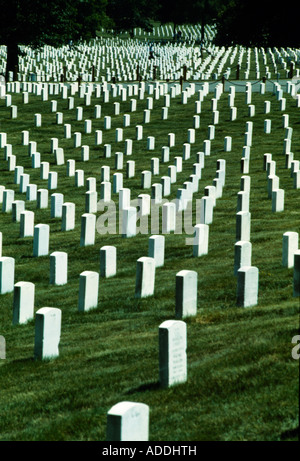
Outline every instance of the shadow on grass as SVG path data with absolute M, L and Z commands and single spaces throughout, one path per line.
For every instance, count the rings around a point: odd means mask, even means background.
M 150 390 L 156 390 L 160 389 L 160 385 L 159 381 L 155 382 L 152 382 L 143 384 L 136 388 L 131 389 L 126 392 L 126 394 L 132 394 L 138 392 L 142 392 Z
M 299 425 L 297 428 L 288 430 L 283 432 L 280 436 L 280 440 L 284 441 L 285 440 L 290 440 L 299 441 Z

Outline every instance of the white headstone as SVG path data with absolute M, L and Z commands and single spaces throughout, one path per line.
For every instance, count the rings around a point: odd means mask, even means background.
M 149 409 L 148 405 L 142 403 L 123 401 L 113 406 L 107 414 L 107 428 L 106 441 L 149 441 Z
M 175 312 L 176 318 L 180 319 L 197 315 L 197 272 L 189 270 L 182 270 L 176 274 L 176 295 Z
M 237 305 L 243 307 L 249 307 L 256 306 L 258 302 L 259 271 L 258 268 L 253 266 L 242 266 L 237 272 Z
M 154 259 L 155 263 L 155 267 L 161 267 L 164 265 L 165 249 L 165 237 L 162 235 L 154 235 L 149 237 L 148 256 Z
M 75 227 L 75 203 L 69 202 L 64 202 L 62 206 L 62 231 L 69 231 L 74 229 Z
M 14 285 L 13 310 L 13 324 L 23 324 L 30 320 L 34 317 L 34 307 L 35 287 L 34 283 L 22 281 Z
M 33 256 L 38 257 L 48 255 L 49 251 L 49 242 L 50 226 L 47 224 L 37 224 L 34 228 L 33 250 Z
M 159 380 L 161 387 L 167 388 L 177 384 L 187 382 L 187 357 L 186 353 L 187 345 L 187 332 L 186 323 L 181 320 L 168 320 L 159 325 Z
M 78 311 L 84 312 L 97 307 L 98 305 L 99 281 L 99 273 L 91 271 L 85 271 L 80 274 L 79 289 Z
M 115 246 L 103 246 L 100 250 L 100 276 L 103 277 L 107 278 L 112 277 L 116 275 L 117 259 L 117 250 Z
M 32 211 L 26 210 L 20 213 L 20 237 L 22 238 L 29 237 L 33 237 L 34 235 L 34 212 Z
M 34 357 L 37 359 L 47 359 L 54 358 L 59 356 L 59 347 L 61 331 L 61 310 L 56 308 L 49 307 L 45 307 L 40 309 L 36 312 L 35 329 L 35 334 Z
M 236 214 L 236 241 L 250 241 L 251 227 L 251 212 L 241 211 Z
M 0 260 L 0 294 L 4 294 L 8 293 L 13 292 L 14 288 L 15 268 L 15 259 L 11 257 L 1 257 Z
M 51 195 L 51 218 L 61 218 L 62 216 L 62 206 L 64 202 L 64 195 L 60 193 L 54 193 L 52 194 Z
M 242 267 L 245 266 L 251 266 L 252 254 L 252 246 L 251 242 L 245 241 L 239 241 L 235 243 L 234 251 L 235 249 L 234 258 L 234 275 L 237 275 L 238 270 Z
M 148 296 L 152 296 L 154 294 L 155 278 L 155 262 L 154 258 L 148 257 L 142 257 L 137 260 L 136 274 L 136 278 L 135 297 L 138 298 L 143 298 Z
M 294 255 L 298 249 L 299 243 L 299 234 L 296 232 L 286 232 L 283 234 L 282 247 L 282 263 L 283 267 L 292 268 L 294 265 Z
M 86 213 L 81 216 L 81 231 L 80 242 L 80 246 L 84 247 L 90 245 L 94 245 L 95 241 L 96 223 L 96 216 L 90 213 Z
M 199 257 L 208 253 L 209 233 L 209 225 L 205 224 L 198 224 L 194 226 L 194 231 L 193 252 L 193 256 L 195 257 Z
M 64 285 L 67 283 L 68 269 L 68 254 L 65 252 L 57 251 L 50 254 L 50 284 L 57 285 Z
M 297 250 L 294 254 L 294 263 L 293 282 L 293 296 L 295 297 L 299 297 L 300 295 L 300 250 Z

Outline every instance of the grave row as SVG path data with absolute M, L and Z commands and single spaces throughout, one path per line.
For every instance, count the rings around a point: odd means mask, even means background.
M 296 51 L 289 48 L 285 49 L 273 49 L 234 47 L 219 47 L 207 42 L 205 49 L 205 57 L 201 57 L 200 47 L 196 46 L 193 40 L 188 43 L 176 42 L 164 44 L 153 43 L 153 59 L 149 59 L 149 43 L 138 43 L 133 39 L 120 40 L 117 38 L 108 40 L 99 38 L 90 42 L 71 48 L 67 46 L 56 49 L 46 45 L 42 51 L 36 52 L 29 47 L 22 47 L 23 56 L 19 57 L 19 71 L 17 81 L 27 81 L 33 78 L 38 81 L 61 81 L 62 77 L 69 81 L 75 81 L 80 77 L 87 81 L 96 81 L 116 79 L 120 81 L 148 80 L 154 77 L 160 80 L 179 80 L 185 67 L 187 80 L 219 80 L 224 74 L 227 79 L 236 78 L 236 66 L 245 69 L 242 77 L 247 81 L 250 77 L 250 73 L 256 80 L 264 77 L 273 78 L 281 73 L 284 78 L 290 78 L 294 75 L 299 77 L 299 71 L 297 67 L 299 56 Z M 0 49 L 0 72 L 4 73 L 6 62 L 6 49 L 3 45 Z

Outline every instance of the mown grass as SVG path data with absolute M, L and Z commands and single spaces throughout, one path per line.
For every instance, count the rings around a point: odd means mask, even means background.
M 299 231 L 299 190 L 295 190 L 283 154 L 284 130 L 282 126 L 282 114 L 288 112 L 293 130 L 292 150 L 297 160 L 300 152 L 299 112 L 294 99 L 287 95 L 287 109 L 282 113 L 273 94 L 252 94 L 257 114 L 249 119 L 244 93 L 236 93 L 237 121 L 230 122 L 226 92 L 218 102 L 220 119 L 212 145 L 211 155 L 205 158 L 205 166 L 195 199 L 203 197 L 205 186 L 211 185 L 215 175 L 217 158 L 226 158 L 226 181 L 222 198 L 218 199 L 210 229 L 208 256 L 197 258 L 192 257 L 192 247 L 185 244 L 186 235 L 166 235 L 165 266 L 156 270 L 155 295 L 145 299 L 134 299 L 136 260 L 148 253 L 148 234 L 125 239 L 118 235 L 96 235 L 96 245 L 80 248 L 80 219 L 84 211 L 85 187 L 75 189 L 74 178 L 66 177 L 66 166 L 55 166 L 50 149 L 50 137 L 58 137 L 66 158 L 76 159 L 76 168 L 85 169 L 85 178 L 96 177 L 99 193 L 101 165 L 109 165 L 114 174 L 114 153 L 123 150 L 125 142 L 115 143 L 115 128 L 122 127 L 122 114 L 131 113 L 131 126 L 124 129 L 124 139 L 133 138 L 133 155 L 127 159 L 136 161 L 136 176 L 126 180 L 124 161 L 124 187 L 131 187 L 131 199 L 150 191 L 141 189 L 141 171 L 150 169 L 151 157 L 161 157 L 161 147 L 167 144 L 167 133 L 176 133 L 176 146 L 171 148 L 170 165 L 175 156 L 182 156 L 182 144 L 187 141 L 187 129 L 192 127 L 196 95 L 184 106 L 178 97 L 171 100 L 168 120 L 161 121 L 162 98 L 155 100 L 149 125 L 142 123 L 146 101 L 137 100 L 138 112 L 129 112 L 129 101 L 121 103 L 121 115 L 114 116 L 112 100 L 106 104 L 93 98 L 91 107 L 84 106 L 84 119 L 93 119 L 93 135 L 84 134 L 84 121 L 75 122 L 75 110 L 67 110 L 67 102 L 58 96 L 48 97 L 58 101 L 58 111 L 64 112 L 64 123 L 72 123 L 72 132 L 82 131 L 82 144 L 90 144 L 90 161 L 81 162 L 80 148 L 74 149 L 73 139 L 63 139 L 63 127 L 55 124 L 55 114 L 50 113 L 50 101 L 42 102 L 40 97 L 30 95 L 29 105 L 22 105 L 20 94 L 13 94 L 13 104 L 18 105 L 18 118 L 12 121 L 9 109 L 0 100 L 1 132 L 6 132 L 19 166 L 23 165 L 38 188 L 47 188 L 47 182 L 40 179 L 38 170 L 32 170 L 26 147 L 21 145 L 21 131 L 28 129 L 44 161 L 51 162 L 51 170 L 58 172 L 58 192 L 63 192 L 65 200 L 76 203 L 76 229 L 69 232 L 61 232 L 61 219 L 50 219 L 50 209 L 38 210 L 35 202 L 26 202 L 26 209 L 35 210 L 35 223 L 50 223 L 50 251 L 67 251 L 69 256 L 68 284 L 63 287 L 49 286 L 49 257 L 33 258 L 33 238 L 19 238 L 19 223 L 13 223 L 11 214 L 0 213 L 4 256 L 14 256 L 16 264 L 15 281 L 33 281 L 36 286 L 35 311 L 46 305 L 62 309 L 62 331 L 59 358 L 42 362 L 33 360 L 34 320 L 25 325 L 12 326 L 12 293 L 0 296 L 0 332 L 6 339 L 6 360 L 0 361 L 0 440 L 106 440 L 106 414 L 112 405 L 123 400 L 139 401 L 150 405 L 150 440 L 161 441 L 221 440 L 296 440 L 295 430 L 298 426 L 298 361 L 291 359 L 292 337 L 299 332 L 299 299 L 293 297 L 293 269 L 282 268 L 282 234 L 287 231 Z M 158 382 L 158 328 L 162 321 L 175 317 L 175 275 L 182 269 L 196 270 L 198 274 L 198 315 L 187 321 L 188 343 L 188 381 L 168 389 L 160 389 Z M 233 273 L 236 207 L 241 175 L 240 167 L 246 122 L 253 121 L 253 141 L 250 164 L 251 188 L 250 208 L 251 216 L 252 264 L 259 268 L 259 302 L 256 307 L 245 309 L 236 307 L 236 278 Z M 117 277 L 100 280 L 98 308 L 84 314 L 77 311 L 79 275 L 84 270 L 99 270 L 99 249 L 108 243 L 117 247 Z M 192 175 L 192 166 L 207 136 L 207 126 L 212 123 L 211 92 L 202 103 L 201 126 L 196 132 L 196 142 L 191 148 L 191 159 L 186 161 L 169 198 L 175 198 L 177 189 Z M 285 189 L 285 211 L 273 214 L 267 194 L 266 173 L 263 169 L 263 155 L 270 151 L 276 163 L 281 187 Z M 25 199 L 0 153 L 1 184 L 15 190 L 15 199 Z M 112 159 L 103 159 L 103 146 L 94 146 L 94 132 L 97 128 L 103 131 L 103 144 L 112 143 Z M 143 141 L 135 141 L 135 124 L 144 124 Z M 147 151 L 146 138 L 152 134 L 156 139 L 155 151 Z M 272 118 L 272 135 L 264 134 L 263 123 L 266 118 Z M 112 115 L 112 129 L 108 131 L 103 130 L 104 115 Z M 224 138 L 232 135 L 233 147 L 231 152 L 224 152 Z M 160 163 L 160 175 L 152 178 L 152 183 L 160 181 L 160 177 L 167 174 L 167 164 Z M 94 119 L 93 111 L 95 103 L 103 105 L 101 119 Z M 42 128 L 34 128 L 33 117 L 35 113 L 42 113 Z M 263 114 L 264 100 L 271 100 L 272 114 Z M 76 97 L 74 107 L 83 105 L 83 100 Z M 119 201 L 115 193 L 112 200 Z

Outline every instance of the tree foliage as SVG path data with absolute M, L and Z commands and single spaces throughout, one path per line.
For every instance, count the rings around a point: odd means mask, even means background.
M 56 46 L 66 43 L 71 39 L 76 40 L 81 38 L 88 39 L 95 36 L 97 30 L 106 19 L 105 9 L 106 5 L 106 0 L 90 0 L 86 1 L 74 0 L 35 0 L 34 4 L 31 0 L 0 0 L 1 21 L 0 36 L 0 43 L 7 45 L 7 73 L 14 70 L 18 63 L 19 45 L 29 45 L 33 47 L 38 47 L 46 44 Z
M 227 0 L 220 8 L 216 23 L 217 29 L 216 44 L 228 46 L 238 44 L 246 46 L 283 47 L 300 45 L 299 24 L 300 4 L 299 0 L 289 2 L 284 6 L 275 4 L 272 0 L 253 0 L 249 2 L 241 0 Z
M 155 16 L 157 4 L 151 0 L 109 0 L 107 7 L 107 15 L 110 19 L 112 28 L 119 32 L 127 30 L 132 31 L 134 28 L 139 27 L 147 31 L 152 30 L 153 19 Z
M 203 26 L 214 21 L 216 17 L 218 5 L 221 0 L 174 0 L 171 5 L 167 0 L 160 0 L 159 3 L 157 15 L 157 19 L 162 23 L 173 23 L 175 33 L 176 26 L 183 24 L 192 24 L 201 23 Z

